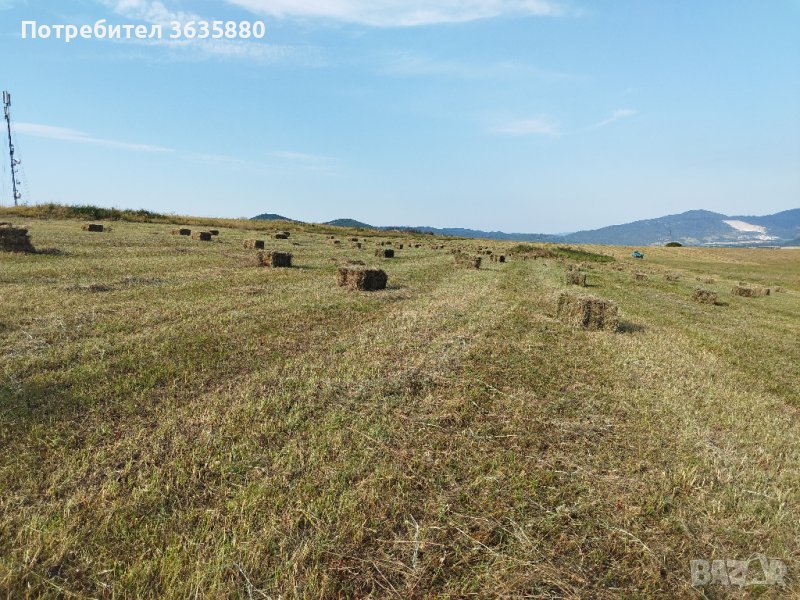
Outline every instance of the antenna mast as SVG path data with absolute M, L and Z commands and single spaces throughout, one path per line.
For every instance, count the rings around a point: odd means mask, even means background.
M 5 91 L 3 93 L 4 114 L 7 125 L 11 171 L 13 195 L 14 206 L 17 206 L 21 195 L 17 187 L 20 183 L 17 178 L 17 167 L 22 162 L 15 158 L 15 148 L 12 140 L 11 119 L 10 109 L 11 103 L 11 96 L 9 92 Z

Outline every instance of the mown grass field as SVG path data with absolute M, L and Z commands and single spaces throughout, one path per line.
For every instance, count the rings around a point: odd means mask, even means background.
M 379 234 L 357 251 L 345 240 L 367 232 L 270 223 L 207 221 L 222 230 L 211 244 L 170 235 L 171 223 L 107 222 L 110 233 L 80 232 L 80 220 L 27 218 L 18 214 L 0 218 L 29 227 L 35 246 L 60 250 L 60 254 L 0 254 L 0 598 L 278 598 L 395 597 L 668 598 L 793 597 L 800 590 L 800 250 L 645 249 L 645 261 L 633 261 L 627 248 L 583 247 L 617 260 L 583 263 L 593 294 L 618 303 L 623 324 L 619 333 L 575 330 L 555 318 L 555 300 L 570 260 L 550 258 L 488 262 L 479 270 L 456 269 L 447 250 L 431 250 L 431 245 L 509 249 L 512 244 Z M 690 559 L 747 559 L 758 552 L 787 564 L 787 587 L 691 588 Z M 387 269 L 390 289 L 373 293 L 352 292 L 335 286 L 337 262 L 355 258 Z M 249 267 L 242 240 L 289 227 L 289 241 L 267 240 L 267 248 L 294 252 L 294 269 L 284 270 Z M 765 298 L 734 298 L 729 289 L 738 280 L 785 288 Z M 386 261 L 373 257 L 376 240 L 423 243 Z M 719 291 L 721 306 L 701 305 L 689 299 L 695 286 Z M 344 242 L 339 249 L 325 240 L 332 231 Z M 648 281 L 634 282 L 634 271 L 647 272 Z

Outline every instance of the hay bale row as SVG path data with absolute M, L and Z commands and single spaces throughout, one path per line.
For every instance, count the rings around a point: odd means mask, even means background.
M 587 276 L 585 273 L 581 273 L 577 271 L 568 271 L 566 274 L 566 285 L 577 285 L 583 287 L 587 287 Z
M 89 224 L 85 224 L 81 227 L 83 231 L 92 232 L 104 232 L 104 226 L 100 224 L 91 223 Z
M 185 236 L 191 236 L 192 233 L 191 229 L 185 228 L 177 228 L 172 230 L 172 235 Z
M 381 249 L 376 249 L 375 256 L 386 259 L 390 259 L 395 257 L 395 251 L 392 249 L 385 248 Z
M 265 244 L 264 240 L 248 239 L 244 241 L 244 249 L 253 249 L 262 250 L 265 248 Z
M 770 288 L 755 285 L 751 285 L 741 282 L 739 282 L 732 288 L 731 293 L 736 296 L 747 297 L 760 297 L 769 296 L 771 292 Z
M 376 269 L 371 269 L 360 266 L 339 267 L 337 274 L 337 282 L 339 286 L 347 287 L 354 290 L 367 291 L 373 291 L 385 289 L 388 281 L 388 277 L 384 270 Z
M 36 251 L 30 240 L 29 234 L 27 229 L 14 227 L 9 223 L 2 223 L 0 226 L 0 251 L 13 252 L 35 253 Z
M 578 296 L 567 293 L 563 293 L 558 297 L 557 315 L 560 320 L 575 327 L 594 331 L 603 330 L 615 331 L 619 328 L 618 308 L 615 303 L 591 296 Z
M 718 296 L 717 292 L 710 290 L 698 288 L 693 291 L 692 296 L 693 301 L 705 304 L 716 305 L 718 302 Z
M 206 231 L 201 231 L 192 233 L 192 239 L 205 242 L 209 242 L 212 241 L 212 236 L 210 232 Z

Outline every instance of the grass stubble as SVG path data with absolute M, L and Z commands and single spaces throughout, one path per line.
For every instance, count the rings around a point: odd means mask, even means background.
M 381 232 L 378 239 L 407 244 L 388 265 L 389 289 L 360 293 L 336 286 L 337 265 L 345 258 L 379 264 L 370 251 L 327 244 L 332 228 L 212 221 L 221 234 L 206 244 L 170 234 L 180 219 L 167 223 L 114 222 L 108 234 L 87 237 L 73 220 L 11 217 L 3 217 L 29 229 L 35 245 L 59 248 L 58 254 L 0 254 L 0 596 L 32 597 L 511 597 L 566 598 L 787 597 L 798 593 L 800 444 L 800 275 L 796 251 L 651 248 L 644 263 L 631 264 L 629 248 L 586 247 L 467 270 L 455 268 L 451 254 L 430 249 L 429 236 Z M 690 588 L 689 559 L 748 558 L 760 551 L 788 566 L 787 588 Z M 577 330 L 557 319 L 554 299 L 564 288 L 564 260 L 585 260 L 593 294 L 620 305 L 619 332 Z M 271 249 L 294 253 L 293 269 L 249 268 L 243 242 L 272 228 L 291 231 L 290 240 L 272 240 Z M 785 292 L 760 299 L 730 296 L 735 281 L 784 286 Z M 697 277 L 714 277 L 720 305 L 701 305 L 690 299 Z M 375 247 L 369 232 L 334 231 L 344 239 L 355 234 Z M 440 240 L 466 249 L 484 242 Z M 636 284 L 631 273 L 661 274 Z M 616 257 L 615 263 L 590 259 L 597 254 Z

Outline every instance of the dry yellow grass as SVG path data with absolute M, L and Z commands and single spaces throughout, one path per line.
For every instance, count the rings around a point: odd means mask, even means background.
M 564 289 L 564 266 L 554 257 L 458 270 L 448 253 L 430 250 L 430 238 L 403 234 L 395 240 L 422 247 L 385 263 L 360 249 L 338 248 L 325 242 L 332 231 L 346 240 L 354 231 L 217 220 L 197 223 L 221 229 L 212 242 L 201 244 L 170 232 L 190 219 L 154 225 L 118 221 L 104 236 L 83 236 L 73 222 L 2 216 L 29 229 L 35 246 L 61 251 L 34 255 L 0 254 L 0 597 L 292 598 L 381 597 L 696 598 L 689 581 L 689 559 L 747 558 L 758 551 L 787 562 L 789 588 L 706 589 L 708 597 L 784 597 L 798 594 L 800 539 L 800 264 L 798 252 L 654 248 L 647 253 L 648 285 L 635 284 L 629 248 L 583 248 L 617 257 L 617 263 L 591 263 L 591 294 L 618 303 L 622 321 L 619 333 L 579 331 L 557 320 L 553 296 Z M 336 285 L 337 264 L 342 258 L 362 259 L 389 272 L 388 290 L 357 295 Z M 291 240 L 274 240 L 274 249 L 293 252 L 293 269 L 248 268 L 243 242 L 279 228 L 291 230 Z M 751 299 L 730 296 L 731 285 L 739 280 L 782 286 L 786 293 Z M 696 276 L 714 277 L 721 305 L 702 305 L 690 300 Z M 358 232 L 370 245 L 391 236 Z M 480 242 L 459 240 L 457 245 L 474 254 Z

